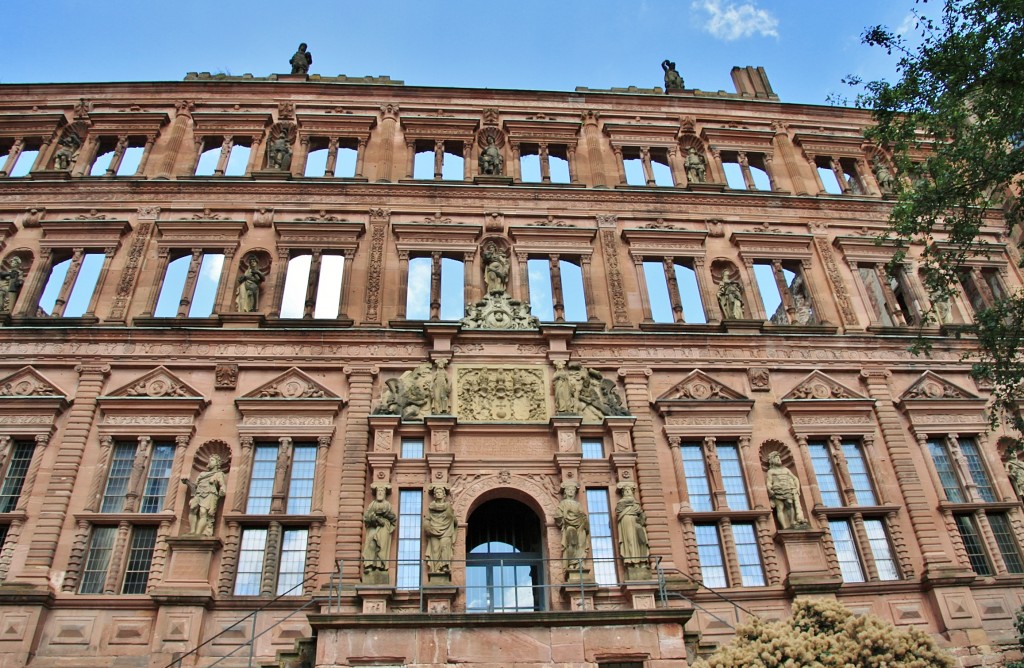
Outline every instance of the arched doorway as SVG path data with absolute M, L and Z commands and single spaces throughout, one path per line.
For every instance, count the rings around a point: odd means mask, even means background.
M 546 591 L 543 586 L 543 569 L 540 521 L 534 512 L 521 502 L 509 499 L 496 499 L 484 503 L 469 516 L 467 533 L 466 612 L 526 612 L 546 609 Z

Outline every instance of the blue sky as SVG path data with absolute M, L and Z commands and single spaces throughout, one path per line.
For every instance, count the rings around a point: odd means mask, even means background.
M 661 60 L 675 60 L 688 88 L 733 91 L 729 70 L 734 66 L 763 65 L 782 101 L 823 104 L 829 92 L 847 92 L 839 80 L 849 72 L 870 78 L 893 77 L 893 58 L 859 43 L 864 27 L 882 22 L 896 28 L 905 22 L 914 0 L 862 0 L 844 3 L 803 0 L 643 0 L 635 1 L 523 0 L 505 3 L 423 0 L 355 3 L 344 0 L 310 0 L 300 3 L 178 0 L 170 3 L 135 0 L 7 0 L 4 8 L 5 38 L 0 63 L 0 82 L 179 81 L 189 70 L 262 75 L 289 70 L 287 62 L 301 40 L 307 42 L 314 57 L 312 72 L 327 75 L 387 75 L 411 85 L 556 90 L 662 85 Z

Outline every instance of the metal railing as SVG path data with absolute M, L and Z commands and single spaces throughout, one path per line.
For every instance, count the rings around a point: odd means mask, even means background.
M 693 578 L 676 568 L 672 568 L 667 571 L 679 576 L 698 586 L 698 591 L 702 590 L 708 592 L 720 600 L 729 604 L 738 610 L 756 618 L 757 614 L 745 608 L 715 589 L 708 587 L 701 581 Z M 689 597 L 676 593 L 679 598 L 688 602 L 693 606 L 726 626 L 731 630 L 735 631 L 735 626 Z M 666 570 L 661 565 L 659 557 L 657 568 L 657 576 L 659 584 L 659 594 L 666 597 L 670 594 L 667 586 Z M 663 604 L 667 605 L 667 600 L 663 600 Z

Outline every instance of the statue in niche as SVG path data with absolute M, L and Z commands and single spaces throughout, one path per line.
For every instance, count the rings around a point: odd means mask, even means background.
M 636 569 L 648 569 L 650 555 L 646 525 L 646 516 L 639 502 L 635 497 L 635 484 L 631 482 L 619 483 L 617 487 L 622 497 L 616 506 L 616 512 L 619 540 L 620 555 L 628 570 L 632 572 Z
M 367 507 L 363 515 L 363 522 L 366 529 L 364 544 L 362 552 L 362 566 L 365 580 L 375 580 L 385 579 L 391 551 L 392 536 L 397 522 L 397 518 L 387 497 L 392 485 L 385 483 L 375 483 L 371 486 L 374 491 L 374 499 Z
M 794 324 L 801 325 L 811 325 L 816 324 L 813 311 L 809 298 L 806 293 L 806 287 L 802 276 L 798 276 L 793 282 L 790 288 L 793 300 L 794 314 Z
M 808 524 L 802 512 L 800 482 L 796 476 L 787 468 L 783 466 L 780 454 L 776 451 L 769 454 L 768 459 L 769 467 L 766 474 L 766 485 L 770 501 L 775 512 L 777 522 L 780 529 L 808 529 Z
M 744 305 L 742 295 L 742 288 L 739 282 L 735 278 L 735 271 L 731 268 L 726 268 L 723 272 L 717 293 L 717 297 L 723 314 L 723 319 L 744 319 Z
M 883 195 L 889 195 L 893 193 L 896 184 L 895 179 L 882 158 L 876 157 L 873 162 L 873 169 L 876 180 Z
M 434 394 L 434 375 L 433 367 L 428 361 L 406 372 L 397 378 L 387 380 L 381 396 L 381 402 L 374 411 L 375 414 L 399 415 L 404 420 L 421 420 L 424 415 L 432 412 L 432 401 Z
M 431 410 L 432 414 L 436 414 L 445 415 L 450 413 L 451 384 L 446 370 L 447 360 L 443 359 L 438 359 L 434 361 L 435 367 L 432 380 L 432 403 Z
M 706 180 L 706 166 L 704 157 L 698 153 L 696 149 L 692 146 L 688 149 L 684 164 L 688 183 L 704 183 Z
M 493 136 L 489 136 L 487 140 L 487 145 L 481 153 L 478 160 L 479 172 L 482 175 L 489 175 L 498 176 L 503 175 L 504 159 L 499 149 L 495 144 L 495 140 Z
M 434 579 L 449 579 L 451 574 L 451 563 L 457 526 L 453 507 L 447 496 L 449 487 L 445 484 L 435 483 L 428 488 L 434 499 L 428 504 L 427 512 L 424 518 L 424 531 L 427 538 L 425 552 L 426 565 L 428 576 Z
M 666 92 L 683 90 L 684 86 L 684 80 L 676 69 L 676 64 L 667 59 L 662 62 L 662 66 L 664 73 L 664 84 Z
M 189 505 L 189 534 L 195 536 L 210 537 L 214 535 L 214 528 L 216 513 L 220 502 L 226 493 L 226 479 L 221 467 L 221 457 L 215 454 L 210 457 L 207 469 L 199 474 L 194 482 L 182 477 L 181 482 L 187 486 L 191 494 Z
M 289 131 L 287 127 L 279 127 L 276 135 L 270 142 L 267 147 L 267 169 L 283 171 L 290 171 L 293 152 L 291 147 Z
M 936 292 L 931 292 L 930 297 L 935 318 L 938 324 L 948 324 L 953 321 L 951 304 L 948 296 L 942 296 Z
M 1006 467 L 1008 476 L 1013 486 L 1015 491 L 1019 497 L 1024 497 L 1024 463 L 1014 456 L 1008 460 Z
M 258 258 L 254 255 L 250 255 L 247 261 L 247 267 L 243 274 L 238 278 L 238 286 L 236 292 L 236 304 L 238 312 L 243 313 L 256 312 L 258 305 L 260 287 L 265 279 L 265 273 L 260 269 Z
M 499 248 L 495 242 L 490 241 L 485 244 L 482 253 L 484 264 L 484 278 L 486 286 L 487 294 L 506 294 L 510 265 L 508 256 L 504 249 Z
M 578 575 L 582 570 L 589 550 L 590 532 L 589 517 L 576 498 L 579 487 L 576 482 L 566 482 L 561 485 L 563 497 L 556 509 L 554 516 L 555 523 L 561 532 L 562 558 L 565 566 L 567 579 L 574 571 Z
M 24 272 L 21 267 L 22 259 L 16 255 L 12 255 L 6 261 L 4 266 L 0 270 L 0 313 L 9 313 L 13 310 L 17 297 L 24 282 Z
M 567 370 L 565 361 L 555 361 L 556 372 L 553 377 L 554 397 L 556 414 L 577 414 L 579 409 L 578 402 L 578 390 L 574 376 Z
M 78 136 L 73 132 L 68 132 L 58 142 L 58 148 L 54 156 L 54 169 L 63 171 L 67 171 L 72 167 L 79 153 L 82 143 Z
M 295 53 L 290 60 L 291 70 L 291 74 L 308 74 L 311 65 L 313 61 L 312 55 L 308 52 L 306 43 L 301 43 Z

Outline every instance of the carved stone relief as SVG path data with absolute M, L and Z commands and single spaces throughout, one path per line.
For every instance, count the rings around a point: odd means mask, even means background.
M 546 373 L 542 370 L 534 367 L 461 367 L 456 370 L 457 413 L 462 420 L 479 421 L 495 421 L 530 422 L 543 421 L 548 418 Z

